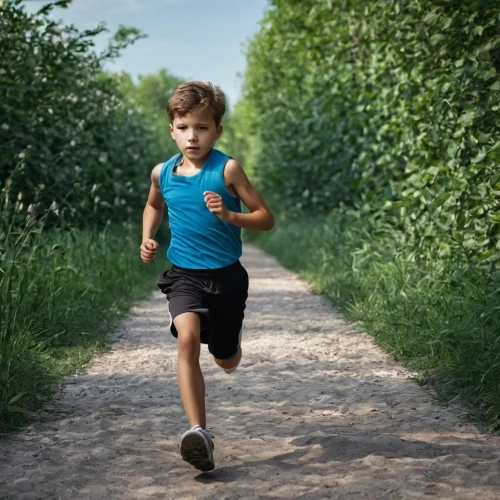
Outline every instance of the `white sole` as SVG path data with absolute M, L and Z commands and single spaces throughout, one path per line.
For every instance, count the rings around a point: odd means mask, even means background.
M 180 446 L 180 452 L 182 459 L 197 469 L 203 471 L 209 471 L 215 468 L 212 449 L 212 445 L 209 441 L 209 439 L 200 432 L 189 430 L 182 435 Z

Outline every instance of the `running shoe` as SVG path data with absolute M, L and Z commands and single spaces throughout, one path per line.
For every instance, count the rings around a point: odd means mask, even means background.
M 208 471 L 213 470 L 215 466 L 213 456 L 214 445 L 212 440 L 214 436 L 212 432 L 205 429 L 199 425 L 196 425 L 182 435 L 180 445 L 180 451 L 182 459 L 197 469 L 203 471 Z

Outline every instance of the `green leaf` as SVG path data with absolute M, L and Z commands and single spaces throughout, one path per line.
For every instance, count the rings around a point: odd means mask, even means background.
M 496 47 L 496 45 L 500 43 L 500 36 L 497 36 L 488 41 L 488 42 L 483 48 L 483 50 L 487 50 L 488 51 Z
M 406 202 L 402 201 L 390 202 L 392 201 L 386 201 L 383 206 L 384 210 L 393 210 L 398 209 L 407 205 Z
M 452 193 L 446 192 L 440 194 L 436 197 L 434 199 L 432 202 L 431 208 L 434 210 L 438 208 L 444 204 L 450 197 Z
M 436 22 L 436 21 L 439 17 L 441 15 L 438 11 L 438 9 L 435 9 L 425 15 L 423 20 L 424 22 L 425 23 L 430 25 Z
M 496 214 L 490 215 L 490 219 L 492 223 L 496 224 L 500 224 L 500 213 L 498 214 Z
M 467 222 L 467 220 L 466 215 L 462 212 L 460 212 L 457 218 L 457 228 L 461 230 L 464 228 Z
M 488 156 L 489 158 L 495 160 L 500 160 L 500 141 L 499 141 L 497 142 L 496 142 L 490 150 L 489 149 Z
M 446 36 L 443 34 L 435 34 L 430 37 L 430 41 L 432 45 L 436 45 L 446 39 Z
M 492 248 L 488 250 L 479 254 L 479 259 L 482 261 L 486 260 L 494 254 L 495 254 L 497 250 L 494 248 Z
M 473 238 L 469 238 L 471 239 L 466 239 L 463 243 L 463 245 L 466 250 L 470 250 L 475 247 L 477 247 L 477 241 Z
M 492 133 L 487 133 L 479 132 L 477 137 L 479 142 L 483 144 L 487 142 L 492 137 Z
M 497 81 L 492 84 L 489 88 L 491 90 L 500 90 L 500 81 L 497 80 Z
M 422 196 L 426 204 L 430 204 L 433 202 L 434 198 L 432 191 L 428 188 L 424 188 L 422 191 Z
M 471 159 L 471 162 L 475 164 L 479 163 L 486 157 L 486 153 L 477 153 L 479 154 L 475 157 Z
M 55 7 L 67 8 L 70 3 L 71 5 L 72 1 L 73 0 L 60 0 L 55 2 L 49 3 L 43 7 L 38 11 L 37 10 L 37 15 L 47 14 L 48 13 Z
M 25 393 L 21 393 L 13 397 L 7 404 L 8 405 L 12 405 L 30 394 L 29 392 L 23 392 Z
M 488 182 L 488 185 L 490 189 L 494 194 L 499 195 L 500 195 L 500 174 L 496 174 L 491 177 Z
M 493 186 L 499 182 L 500 182 L 500 174 L 494 174 L 489 180 L 490 187 L 491 186 Z
M 476 111 L 467 111 L 460 116 L 456 122 L 461 123 L 467 126 L 471 125 L 476 117 Z
M 7 405 L 6 410 L 10 413 L 18 413 L 23 414 L 27 416 L 29 416 L 29 412 L 25 409 L 21 407 L 17 406 Z
M 54 3 L 54 5 L 63 8 L 67 8 L 72 2 L 72 0 L 59 0 Z
M 497 72 L 495 68 L 493 67 L 486 71 L 479 73 L 481 81 L 482 80 L 487 80 L 496 76 Z

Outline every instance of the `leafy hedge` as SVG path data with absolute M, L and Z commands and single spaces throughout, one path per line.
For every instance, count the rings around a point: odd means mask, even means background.
M 71 0 L 65 0 L 44 6 L 37 14 L 27 15 L 20 0 L 6 0 L 0 6 L 0 183 L 8 182 L 13 202 L 18 195 L 27 207 L 32 204 L 41 213 L 46 213 L 51 204 L 70 224 L 87 225 L 90 220 L 99 227 L 109 220 L 116 222 L 127 221 L 143 207 L 149 183 L 148 172 L 154 163 L 157 140 L 140 111 L 125 102 L 116 79 L 102 71 L 104 61 L 117 56 L 122 49 L 142 36 L 136 29 L 120 27 L 103 54 L 97 55 L 93 50 L 93 37 L 105 30 L 104 25 L 82 32 L 71 26 L 64 26 L 47 16 L 55 5 L 65 7 Z
M 492 270 L 500 265 L 499 163 L 500 159 L 500 6 L 485 0 L 380 0 L 375 2 L 319 0 L 273 0 L 259 32 L 248 48 L 248 67 L 245 77 L 245 102 L 258 118 L 250 130 L 260 129 L 259 157 L 256 162 L 261 187 L 281 210 L 297 213 L 310 211 L 326 213 L 334 208 L 360 210 L 373 218 L 382 218 L 405 232 L 407 254 L 428 258 L 442 258 Z

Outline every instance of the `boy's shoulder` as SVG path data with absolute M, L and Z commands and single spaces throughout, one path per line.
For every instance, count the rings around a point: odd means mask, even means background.
M 159 181 L 163 167 L 174 162 L 180 155 L 181 154 L 176 154 L 172 156 L 172 157 L 165 161 L 156 165 L 153 169 L 152 172 L 152 179 L 157 182 L 159 182 Z
M 223 151 L 222 151 L 215 148 L 213 150 L 214 152 L 224 164 L 225 169 L 230 168 L 228 169 L 242 168 L 238 161 L 234 158 L 228 154 Z
M 151 176 L 152 181 L 155 185 L 159 186 L 161 171 L 164 164 L 165 163 L 159 163 L 153 168 Z
M 230 156 L 225 165 L 225 167 L 224 171 L 226 176 L 228 175 L 230 176 L 237 175 L 241 172 L 243 172 L 243 168 L 239 162 L 235 159 L 231 157 Z

